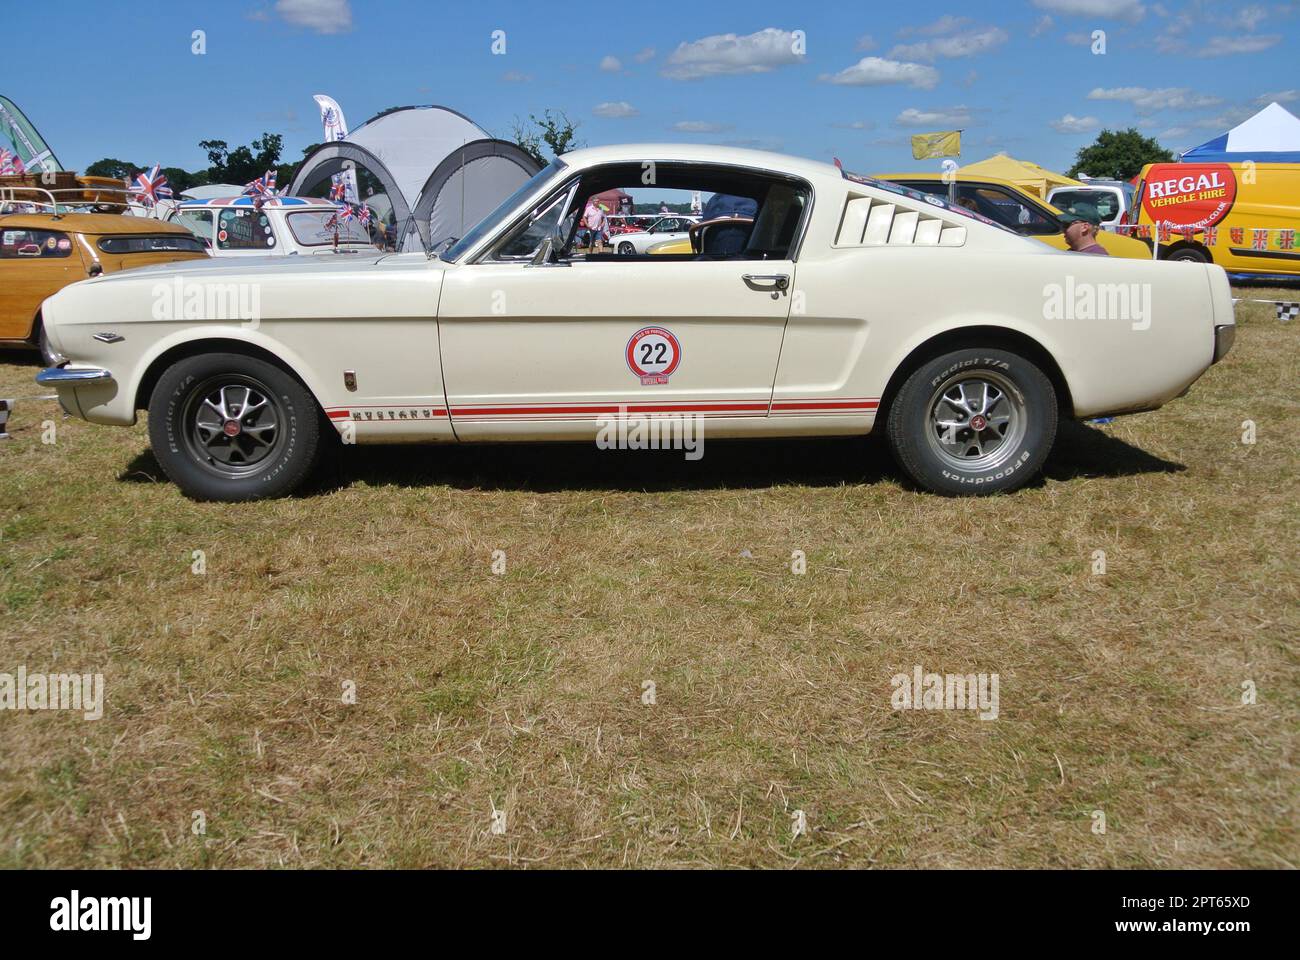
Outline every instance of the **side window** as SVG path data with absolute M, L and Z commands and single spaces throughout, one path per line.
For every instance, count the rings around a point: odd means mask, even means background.
M 248 207 L 244 209 L 221 209 L 218 221 L 217 246 L 219 250 L 268 250 L 275 247 L 276 240 L 268 215 L 257 212 Z
M 186 228 L 207 245 L 211 246 L 214 230 L 214 216 L 212 210 L 177 210 L 172 221 Z
M 0 260 L 23 259 L 60 259 L 70 257 L 72 252 L 72 241 L 65 232 L 17 228 L 0 230 Z
M 550 198 L 532 212 L 528 218 L 511 232 L 491 253 L 490 260 L 525 260 L 532 257 L 546 237 L 554 235 L 559 227 L 563 226 L 565 235 L 571 237 L 574 218 L 570 200 L 573 191 L 572 183 L 563 189 L 559 195 Z
M 958 184 L 957 195 L 959 203 L 1019 233 L 1026 235 L 1044 235 L 1061 233 L 1061 226 L 1054 218 L 1050 219 L 1015 195 L 998 187 L 962 185 Z

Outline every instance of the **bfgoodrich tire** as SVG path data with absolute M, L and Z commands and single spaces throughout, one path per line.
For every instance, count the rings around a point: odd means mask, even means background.
M 887 424 L 888 440 L 899 467 L 920 486 L 942 495 L 982 495 L 1014 490 L 1033 478 L 1041 469 L 1055 439 L 1058 415 L 1057 400 L 1052 384 L 1039 368 L 1023 357 L 1004 350 L 971 347 L 947 353 L 924 364 L 908 378 L 891 403 Z
M 164 372 L 154 389 L 149 404 L 149 431 L 153 453 L 166 473 L 186 495 L 201 500 L 233 502 L 282 496 L 296 489 L 315 467 L 321 448 L 321 418 L 314 398 L 297 380 L 266 361 L 237 354 L 221 353 L 182 359 Z

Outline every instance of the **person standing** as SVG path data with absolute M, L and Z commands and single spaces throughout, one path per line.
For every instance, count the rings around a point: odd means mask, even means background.
M 590 231 L 590 242 L 589 253 L 599 253 L 603 252 L 604 213 L 595 200 L 589 200 L 584 212 L 584 218 Z
M 1077 204 L 1060 217 L 1060 221 L 1063 225 L 1065 239 L 1070 250 L 1081 253 L 1108 256 L 1108 252 L 1098 241 L 1098 234 L 1100 227 L 1100 217 L 1096 208 L 1085 204 Z

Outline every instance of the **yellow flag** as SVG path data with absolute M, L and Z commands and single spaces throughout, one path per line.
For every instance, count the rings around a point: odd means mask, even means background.
M 961 131 L 946 131 L 911 136 L 912 152 L 915 160 L 960 156 L 960 145 Z

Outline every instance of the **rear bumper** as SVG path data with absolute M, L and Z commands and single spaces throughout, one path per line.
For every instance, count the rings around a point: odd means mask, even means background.
M 1236 324 L 1221 324 L 1214 327 L 1214 347 L 1212 363 L 1218 363 L 1230 350 L 1235 340 Z

